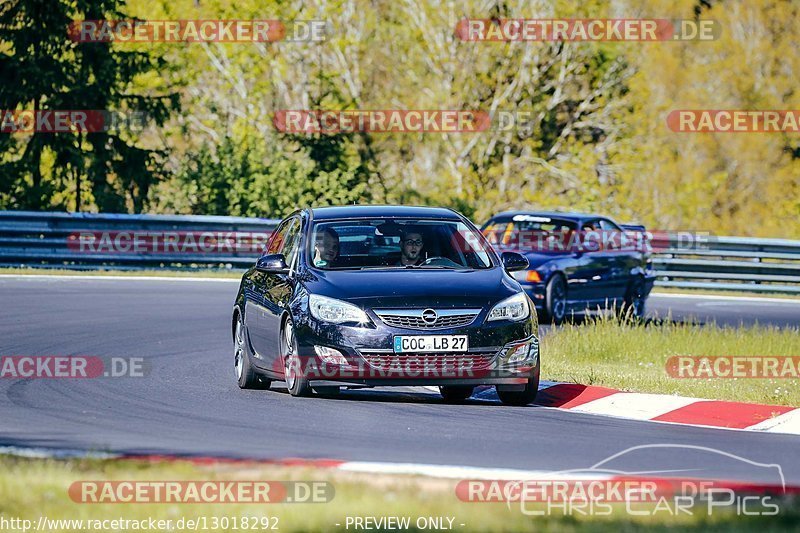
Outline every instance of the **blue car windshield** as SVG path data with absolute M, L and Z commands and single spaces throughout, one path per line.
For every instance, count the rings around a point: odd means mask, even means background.
M 314 223 L 308 250 L 311 264 L 316 268 L 333 270 L 348 269 L 394 269 L 409 268 L 432 269 L 483 269 L 493 267 L 488 245 L 482 235 L 459 220 L 392 219 L 344 220 Z
M 493 220 L 483 229 L 483 233 L 489 243 L 499 249 L 517 249 L 525 251 L 550 252 L 564 252 L 566 245 L 577 228 L 577 222 L 572 220 L 552 218 L 547 216 L 529 215 L 517 215 L 512 218 Z

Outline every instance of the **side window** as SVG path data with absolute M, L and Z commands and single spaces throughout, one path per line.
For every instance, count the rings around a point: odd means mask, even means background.
M 582 225 L 581 230 L 585 232 L 590 231 L 596 231 L 600 229 L 600 224 L 598 220 L 594 219 L 595 220 L 585 220 Z
M 276 230 L 273 234 L 265 250 L 265 254 L 274 254 L 281 253 L 284 247 L 284 243 L 286 242 L 286 237 L 291 224 L 294 219 L 291 219 L 283 222 Z
M 596 252 L 601 251 L 602 235 L 601 233 L 600 222 L 598 219 L 583 221 L 581 228 L 581 241 L 583 244 L 583 251 L 588 252 Z
M 282 252 L 284 254 L 287 265 L 292 265 L 296 255 L 300 248 L 301 224 L 299 218 L 294 218 L 287 232 L 285 239 L 286 244 L 285 245 Z
M 609 220 L 601 219 L 600 222 L 600 228 L 605 231 L 610 231 L 621 232 L 622 230 L 621 228 Z
M 604 246 L 610 250 L 619 250 L 622 246 L 624 234 L 623 230 L 618 226 L 609 220 L 605 219 L 600 219 L 599 223 L 604 235 Z

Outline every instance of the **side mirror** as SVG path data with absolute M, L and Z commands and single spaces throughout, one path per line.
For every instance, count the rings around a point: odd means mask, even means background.
M 501 255 L 501 260 L 506 271 L 509 272 L 524 270 L 529 267 L 529 262 L 527 258 L 520 254 L 515 252 L 503 252 Z
M 256 270 L 260 272 L 271 273 L 288 273 L 289 268 L 285 260 L 285 256 L 282 254 L 267 254 L 269 255 L 264 255 L 259 258 L 256 264 Z

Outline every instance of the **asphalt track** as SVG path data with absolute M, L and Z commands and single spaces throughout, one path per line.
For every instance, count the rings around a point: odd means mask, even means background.
M 787 483 L 800 484 L 800 436 L 691 427 L 617 419 L 541 407 L 511 408 L 494 401 L 473 400 L 464 405 L 446 405 L 437 394 L 419 389 L 345 391 L 340 398 L 292 398 L 278 385 L 270 391 L 240 391 L 233 377 L 229 316 L 237 283 L 224 282 L 0 277 L 0 355 L 92 355 L 146 358 L 150 368 L 146 377 L 109 379 L 0 379 L 0 446 L 30 446 L 146 454 L 192 454 L 250 458 L 296 457 L 546 470 L 585 469 L 613 455 L 640 445 L 671 444 L 675 447 L 630 451 L 615 459 L 614 468 L 627 472 L 680 471 L 687 476 L 776 482 L 775 469 L 752 463 L 779 464 Z M 652 297 L 650 310 L 681 320 L 690 318 L 721 323 L 754 322 L 799 325 L 800 305 L 796 302 L 733 301 L 708 298 Z M 696 447 L 714 448 L 714 454 Z

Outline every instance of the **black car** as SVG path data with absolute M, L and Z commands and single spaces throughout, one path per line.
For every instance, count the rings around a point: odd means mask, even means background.
M 394 206 L 349 206 L 307 209 L 293 213 L 278 225 L 258 262 L 243 275 L 233 310 L 232 326 L 236 375 L 240 388 L 268 388 L 272 380 L 284 380 L 292 396 L 303 396 L 313 392 L 335 394 L 343 387 L 437 385 L 445 400 L 458 401 L 470 397 L 476 385 L 494 385 L 502 402 L 521 406 L 533 402 L 538 388 L 540 363 L 537 319 L 532 302 L 509 272 L 524 269 L 529 265 L 523 256 L 509 252 L 499 257 L 475 226 L 460 214 L 445 208 Z
M 636 319 L 644 317 L 646 300 L 653 286 L 655 275 L 650 262 L 649 245 L 644 227 L 637 225 L 620 225 L 605 216 L 580 213 L 513 211 L 494 215 L 481 230 L 498 252 L 514 251 L 528 258 L 529 267 L 513 274 L 533 301 L 543 321 L 562 322 L 567 316 L 599 308 L 616 310 L 619 314 Z

